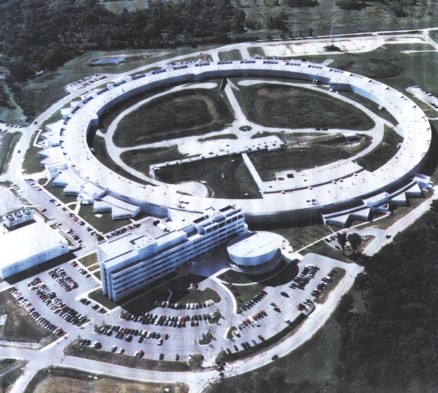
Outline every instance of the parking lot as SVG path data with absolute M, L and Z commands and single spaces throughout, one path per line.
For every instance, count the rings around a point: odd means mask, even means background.
M 306 316 L 324 305 L 316 302 L 335 275 L 333 268 L 343 269 L 349 266 L 325 257 L 323 264 L 306 263 L 306 257 L 299 265 L 299 271 L 295 277 L 283 285 L 265 287 L 258 296 L 248 302 L 241 313 L 235 314 L 227 297 L 227 291 L 223 287 L 222 299 L 218 304 L 210 300 L 199 303 L 174 303 L 158 300 L 152 305 L 145 305 L 145 311 L 134 314 L 119 307 L 109 311 L 94 301 L 88 299 L 87 293 L 99 287 L 98 283 L 79 262 L 73 261 L 39 275 L 37 281 L 29 286 L 33 279 L 17 284 L 17 289 L 32 303 L 33 307 L 51 323 L 65 331 L 72 332 L 77 336 L 80 328 L 80 338 L 79 345 L 126 356 L 146 357 L 154 360 L 187 361 L 195 354 L 201 354 L 205 357 L 204 366 L 212 366 L 219 352 L 223 350 L 229 355 L 238 353 L 243 357 L 248 349 L 256 350 L 259 346 L 289 327 L 300 316 Z M 213 277 L 200 282 L 201 287 L 212 285 Z M 42 288 L 46 298 L 41 298 L 32 288 Z M 53 295 L 48 307 L 44 300 Z M 55 305 L 62 301 L 61 307 Z M 215 290 L 219 289 L 216 282 Z

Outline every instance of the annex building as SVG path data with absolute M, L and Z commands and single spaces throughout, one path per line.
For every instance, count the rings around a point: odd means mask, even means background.
M 2 252 L 0 264 L 0 277 L 4 279 L 39 265 L 59 256 L 69 252 L 68 243 L 66 239 L 60 234 L 58 230 L 52 228 L 48 225 L 38 216 L 28 209 L 23 210 L 7 214 L 2 220 L 2 224 L 5 229 L 4 233 L 0 234 L 0 248 Z
M 183 225 L 179 228 L 167 231 L 156 237 L 146 233 L 140 233 L 130 232 L 116 238 L 107 240 L 99 244 L 97 253 L 100 266 L 103 293 L 112 301 L 117 301 L 175 270 L 180 266 L 208 253 L 215 248 L 230 241 L 237 236 L 247 232 L 247 227 L 241 209 L 230 205 L 217 210 L 213 208 L 206 209 L 203 215 L 195 219 L 191 223 Z

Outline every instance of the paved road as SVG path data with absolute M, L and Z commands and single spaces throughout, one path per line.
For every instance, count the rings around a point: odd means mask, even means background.
M 378 236 L 364 249 L 363 254 L 369 256 L 376 254 L 381 248 L 390 243 L 391 243 L 395 236 L 407 228 L 411 225 L 431 208 L 433 201 L 438 199 L 438 192 L 436 192 L 422 203 L 410 212 L 400 219 L 390 227 L 385 230 L 382 230 Z

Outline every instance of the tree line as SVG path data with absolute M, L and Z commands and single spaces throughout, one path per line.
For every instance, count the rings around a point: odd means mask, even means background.
M 42 0 L 1 0 L 0 5 L 0 52 L 3 56 L 0 61 L 9 69 L 15 80 L 23 81 L 41 70 L 52 70 L 85 50 L 100 49 L 144 48 L 174 46 L 213 42 L 221 43 L 226 42 L 230 33 L 243 33 L 245 23 L 245 13 L 234 6 L 230 0 L 201 0 L 169 1 L 151 0 L 147 9 L 130 13 L 114 14 L 107 10 L 96 0 L 60 0 L 55 2 Z
M 231 37 L 244 40 L 246 31 L 262 28 L 257 21 L 246 18 L 246 6 L 239 1 L 225 0 L 149 0 L 147 8 L 127 13 L 115 14 L 107 10 L 99 0 L 60 0 L 56 1 L 36 0 L 0 0 L 0 43 L 1 63 L 8 68 L 15 80 L 24 81 L 39 71 L 52 70 L 86 50 L 165 47 L 188 45 L 195 45 L 201 43 L 227 43 Z M 370 0 L 366 2 L 362 0 L 335 0 L 340 8 L 353 9 L 363 8 L 369 3 L 384 3 L 393 8 L 395 13 L 403 14 L 405 6 L 416 4 L 414 0 Z M 274 11 L 268 15 L 266 26 L 269 30 L 278 30 L 283 32 L 288 30 L 288 17 L 284 10 L 279 13 Z M 276 3 L 291 8 L 318 8 L 319 4 L 318 0 L 284 0 Z M 310 25 L 303 34 L 313 35 Z
M 336 317 L 341 327 L 341 338 L 339 354 L 340 364 L 338 377 L 352 387 L 357 386 L 368 386 L 370 390 L 390 392 L 409 391 L 417 389 L 425 392 L 438 391 L 436 376 L 438 372 L 438 348 L 436 344 L 438 291 L 435 289 L 438 282 L 438 265 L 436 261 L 438 246 L 438 204 L 434 203 L 432 209 L 411 228 L 396 237 L 393 242 L 371 258 L 363 260 L 365 267 L 365 273 L 358 276 L 354 286 L 362 295 L 366 310 L 358 311 L 357 302 L 350 293 L 344 296 L 336 313 Z

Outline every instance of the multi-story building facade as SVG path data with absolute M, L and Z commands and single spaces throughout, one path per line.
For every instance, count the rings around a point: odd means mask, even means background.
M 227 206 L 218 210 L 211 208 L 206 210 L 204 214 L 189 224 L 183 226 L 179 229 L 166 232 L 162 235 L 155 238 L 147 234 L 127 233 L 120 237 L 108 240 L 100 244 L 98 250 L 98 259 L 101 271 L 102 291 L 113 301 L 117 301 L 138 290 L 147 286 L 154 281 L 176 270 L 179 266 L 192 261 L 210 252 L 215 248 L 246 232 L 247 228 L 241 209 L 234 206 Z

